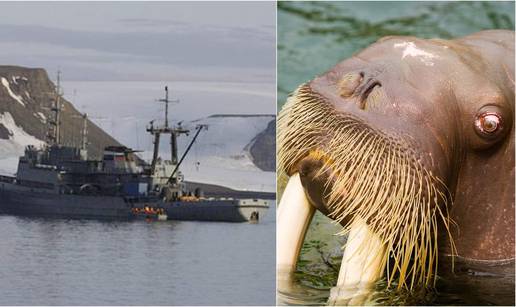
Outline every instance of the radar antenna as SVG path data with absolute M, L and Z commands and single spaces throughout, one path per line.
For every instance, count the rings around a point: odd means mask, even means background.
M 165 115 L 164 124 L 164 128 L 168 128 L 169 127 L 168 116 L 168 108 L 169 103 L 179 103 L 179 100 L 171 100 L 169 99 L 169 95 L 168 86 L 165 86 L 165 98 L 156 100 L 159 102 L 164 102 L 165 104 Z

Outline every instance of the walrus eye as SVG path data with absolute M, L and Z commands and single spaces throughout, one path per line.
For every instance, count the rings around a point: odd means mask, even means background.
M 502 119 L 500 115 L 496 113 L 492 112 L 487 112 L 476 115 L 475 128 L 477 132 L 481 135 L 487 136 L 491 136 L 495 135 L 498 131 L 502 130 Z

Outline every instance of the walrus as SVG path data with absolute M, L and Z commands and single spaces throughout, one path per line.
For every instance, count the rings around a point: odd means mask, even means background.
M 506 30 L 489 30 L 450 40 L 395 36 L 385 37 L 301 86 L 288 99 L 278 116 L 278 176 L 287 175 L 289 179 L 278 208 L 277 231 L 277 270 L 284 273 L 294 271 L 307 228 L 316 209 L 341 224 L 348 237 L 337 283 L 338 289 L 355 289 L 355 293 L 346 299 L 346 291 L 332 294 L 339 304 L 361 304 L 375 280 L 384 277 L 399 289 L 434 286 L 438 274 L 452 273 L 458 264 L 500 266 L 505 274 L 514 275 L 514 247 L 514 32 Z

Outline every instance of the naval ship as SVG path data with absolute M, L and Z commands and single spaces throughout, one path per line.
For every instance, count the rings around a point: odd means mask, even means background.
M 18 215 L 71 218 L 123 220 L 132 219 L 185 220 L 237 222 L 251 221 L 256 222 L 265 214 L 269 206 L 268 200 L 251 198 L 247 199 L 205 197 L 200 189 L 189 190 L 180 169 L 181 164 L 199 135 L 208 126 L 199 124 L 193 131 L 184 128 L 179 124 L 169 125 L 168 116 L 169 100 L 167 87 L 165 87 L 165 98 L 158 100 L 165 103 L 165 115 L 163 125 L 155 126 L 152 120 L 145 129 L 154 139 L 153 157 L 151 164 L 145 163 L 136 155 L 137 151 L 124 146 L 109 146 L 105 148 L 101 160 L 89 159 L 87 148 L 87 115 L 83 114 L 83 124 L 80 146 L 66 146 L 61 143 L 60 126 L 61 94 L 58 74 L 54 104 L 51 110 L 54 119 L 49 122 L 49 139 L 43 147 L 26 146 L 23 156 L 19 158 L 18 168 L 15 176 L 0 176 L 0 213 Z M 159 155 L 160 140 L 162 136 L 170 136 L 171 155 L 169 159 L 162 159 Z M 191 131 L 193 136 L 182 156 L 178 158 L 178 147 L 177 138 L 183 135 L 187 136 Z

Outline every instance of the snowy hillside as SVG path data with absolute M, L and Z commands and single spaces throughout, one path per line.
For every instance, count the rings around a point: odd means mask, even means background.
M 22 127 L 18 126 L 15 122 L 11 114 L 7 112 L 3 113 L 0 113 L 0 126 L 4 132 L 2 138 L 0 138 L 0 175 L 12 175 L 16 173 L 19 156 L 23 155 L 25 147 L 28 145 L 40 146 L 44 144 L 43 142 L 25 132 Z
M 34 80 L 41 84 L 41 71 L 37 69 L 33 70 L 28 70 L 16 67 L 8 66 L 0 66 L 0 175 L 12 175 L 16 173 L 19 155 L 23 155 L 25 147 L 28 145 L 40 146 L 44 144 L 39 138 L 41 138 L 41 134 L 35 136 L 27 130 L 34 132 L 46 119 L 38 105 L 38 101 L 41 96 L 35 95 L 36 98 L 32 97 L 29 92 L 35 87 Z M 24 125 L 25 122 L 30 122 L 30 125 Z

